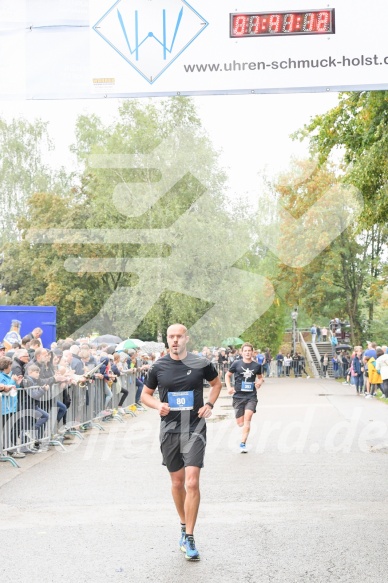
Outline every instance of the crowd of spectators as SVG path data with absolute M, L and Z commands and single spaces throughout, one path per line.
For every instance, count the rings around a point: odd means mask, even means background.
M 320 368 L 319 373 L 321 377 L 325 378 L 329 376 L 330 364 L 334 379 L 344 379 L 342 384 L 355 386 L 358 394 L 363 394 L 367 398 L 379 395 L 388 398 L 388 354 L 386 345 L 379 346 L 374 342 L 368 341 L 366 349 L 359 345 L 354 347 L 353 350 L 334 345 L 331 353 L 328 352 L 320 356 Z
M 274 359 L 269 348 L 264 349 L 255 349 L 253 352 L 253 357 L 262 367 L 264 376 L 269 377 L 291 376 L 300 377 L 304 374 L 309 378 L 305 365 L 305 357 L 296 351 L 294 355 L 289 353 L 285 355 L 280 351 Z M 211 348 L 204 346 L 201 351 L 193 350 L 194 353 L 204 356 L 214 364 L 220 375 L 222 381 L 224 381 L 225 374 L 232 363 L 237 359 L 242 358 L 240 350 L 232 346 L 215 348 Z
M 38 327 L 10 347 L 0 343 L 0 383 L 2 426 L 8 428 L 7 443 L 13 457 L 25 457 L 26 453 L 36 453 L 45 449 L 42 439 L 43 431 L 47 423 L 51 420 L 50 428 L 57 431 L 66 427 L 67 413 L 71 403 L 71 386 L 79 384 L 87 388 L 87 383 L 94 379 L 101 379 L 104 389 L 104 409 L 100 414 L 107 415 L 111 412 L 113 389 L 119 394 L 118 413 L 123 414 L 128 391 L 121 379 L 122 374 L 129 371 L 134 374 L 136 382 L 136 406 L 141 408 L 140 397 L 147 371 L 154 361 L 165 354 L 147 354 L 140 349 L 115 352 L 115 345 L 95 344 L 88 338 L 73 339 L 69 338 L 52 343 L 49 349 L 43 347 L 41 338 L 42 330 Z M 321 358 L 321 376 L 327 376 L 330 360 L 335 378 L 344 378 L 344 384 L 355 385 L 358 394 L 363 394 L 369 398 L 375 396 L 378 390 L 388 400 L 388 355 L 387 346 L 378 346 L 370 341 L 366 350 L 357 345 L 352 352 L 345 349 L 324 354 Z M 254 350 L 254 358 L 263 368 L 263 374 L 267 377 L 309 377 L 305 367 L 305 357 L 297 352 L 284 354 L 280 351 L 273 359 L 270 348 Z M 213 348 L 204 346 L 201 351 L 193 350 L 196 354 L 204 356 L 216 366 L 222 380 L 232 363 L 242 357 L 239 349 L 232 346 Z M 332 331 L 324 328 L 321 332 L 323 337 Z M 31 431 L 35 432 L 31 446 Z
M 322 326 L 318 324 L 313 324 L 310 329 L 311 335 L 311 340 L 313 344 L 316 343 L 325 342 L 329 341 L 333 344 L 338 343 L 338 341 L 345 342 L 345 341 L 349 334 L 350 326 L 347 322 L 342 320 L 338 318 L 332 318 L 327 325 Z
M 42 330 L 38 328 L 12 345 L 0 344 L 0 384 L 2 427 L 2 441 L 10 450 L 9 454 L 16 458 L 21 458 L 30 453 L 38 453 L 48 448 L 42 437 L 48 426 L 53 433 L 60 431 L 65 435 L 68 410 L 71 404 L 71 386 L 78 385 L 85 388 L 87 399 L 88 383 L 96 379 L 100 379 L 104 388 L 104 410 L 100 411 L 102 416 L 111 414 L 113 390 L 119 395 L 118 411 L 121 415 L 126 412 L 124 408 L 128 393 L 125 383 L 121 382 L 122 373 L 129 372 L 134 375 L 136 384 L 136 406 L 140 408 L 140 397 L 146 372 L 157 356 L 144 353 L 140 350 L 131 350 L 115 353 L 115 345 L 95 344 L 87 338 L 74 339 L 68 338 L 52 343 L 49 349 L 43 347 L 41 338 Z
M 338 318 L 331 319 L 327 328 L 321 328 L 314 323 L 310 329 L 312 345 L 318 342 L 330 342 L 331 347 L 328 351 L 320 356 L 319 369 L 320 376 L 324 378 L 329 376 L 330 366 L 335 379 L 344 379 L 343 385 L 354 385 L 358 394 L 363 395 L 367 398 L 378 396 L 388 400 L 388 353 L 386 345 L 378 346 L 376 342 L 368 341 L 366 349 L 359 345 L 352 349 L 346 342 L 348 324 Z
M 334 347 L 332 351 L 324 353 L 320 358 L 320 376 L 326 378 L 329 374 L 330 365 L 335 379 L 344 379 L 344 384 L 351 384 L 356 386 L 358 394 L 363 394 L 368 398 L 375 396 L 380 389 L 383 398 L 388 398 L 388 354 L 386 346 L 378 346 L 373 342 L 368 342 L 365 350 L 360 346 L 356 346 L 353 351 Z M 285 353 L 281 351 L 273 358 L 268 348 L 262 351 L 258 349 L 254 351 L 254 358 L 263 368 L 263 374 L 267 377 L 303 377 L 310 378 L 306 366 L 304 354 L 298 353 Z M 214 363 L 223 381 L 226 372 L 234 360 L 241 358 L 240 350 L 230 347 L 210 348 L 206 346 L 200 351 L 193 351 L 204 356 Z M 320 334 L 329 338 L 333 332 L 329 327 L 320 330 Z M 338 324 L 333 319 L 332 328 Z
M 342 355 L 336 355 L 332 358 L 342 359 L 342 374 L 345 379 L 343 385 L 353 385 L 356 389 L 357 394 L 363 395 L 367 398 L 378 396 L 388 400 L 388 347 L 385 345 L 379 346 L 374 342 L 368 340 L 366 350 L 361 345 L 355 346 L 352 353 L 346 352 Z

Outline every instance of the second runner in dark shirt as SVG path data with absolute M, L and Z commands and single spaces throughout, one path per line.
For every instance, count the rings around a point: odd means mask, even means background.
M 235 392 L 233 396 L 235 398 L 257 398 L 257 394 L 255 386 L 256 375 L 262 375 L 262 366 L 253 361 L 249 363 L 247 363 L 242 360 L 236 360 L 231 365 L 229 369 L 230 373 L 234 374 L 234 384 Z

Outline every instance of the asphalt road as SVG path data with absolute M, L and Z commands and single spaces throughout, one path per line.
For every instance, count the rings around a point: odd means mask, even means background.
M 93 429 L 82 441 L 75 439 L 66 447 L 66 453 L 55 451 L 21 460 L 21 470 L 0 463 L 1 583 L 91 582 L 178 583 L 218 582 L 277 583 L 323 582 L 382 583 L 388 579 L 388 405 L 355 395 L 353 388 L 329 380 L 299 379 L 268 379 L 259 394 L 259 409 L 255 417 L 247 456 L 238 452 L 240 434 L 232 417 L 231 400 L 223 391 L 208 427 L 208 447 L 201 479 L 202 501 L 195 535 L 202 561 L 195 563 L 187 562 L 178 547 L 179 525 L 170 494 L 168 472 L 162 467 L 158 444 L 158 417 L 155 411 L 140 413 L 136 419 L 127 418 L 124 424 L 111 422 L 103 433 Z

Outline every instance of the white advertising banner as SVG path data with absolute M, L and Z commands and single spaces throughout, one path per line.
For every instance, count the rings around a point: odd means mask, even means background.
M 0 5 L 0 98 L 53 99 L 134 96 L 282 92 L 378 89 L 388 89 L 388 47 L 386 43 L 388 22 L 388 0 L 283 0 L 90 0 L 3 0 Z

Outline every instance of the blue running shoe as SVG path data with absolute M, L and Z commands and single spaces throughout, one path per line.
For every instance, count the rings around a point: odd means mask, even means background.
M 185 552 L 185 557 L 187 560 L 194 561 L 199 561 L 200 559 L 199 553 L 195 546 L 195 542 L 193 536 L 190 535 L 185 538 L 182 551 L 183 549 Z
M 179 543 L 179 546 L 182 551 L 185 552 L 186 548 L 185 550 L 184 544 L 186 536 L 186 532 L 185 527 L 183 528 L 181 528 L 181 535 Z
M 245 443 L 241 442 L 240 445 L 240 453 L 248 453 L 248 451 Z

